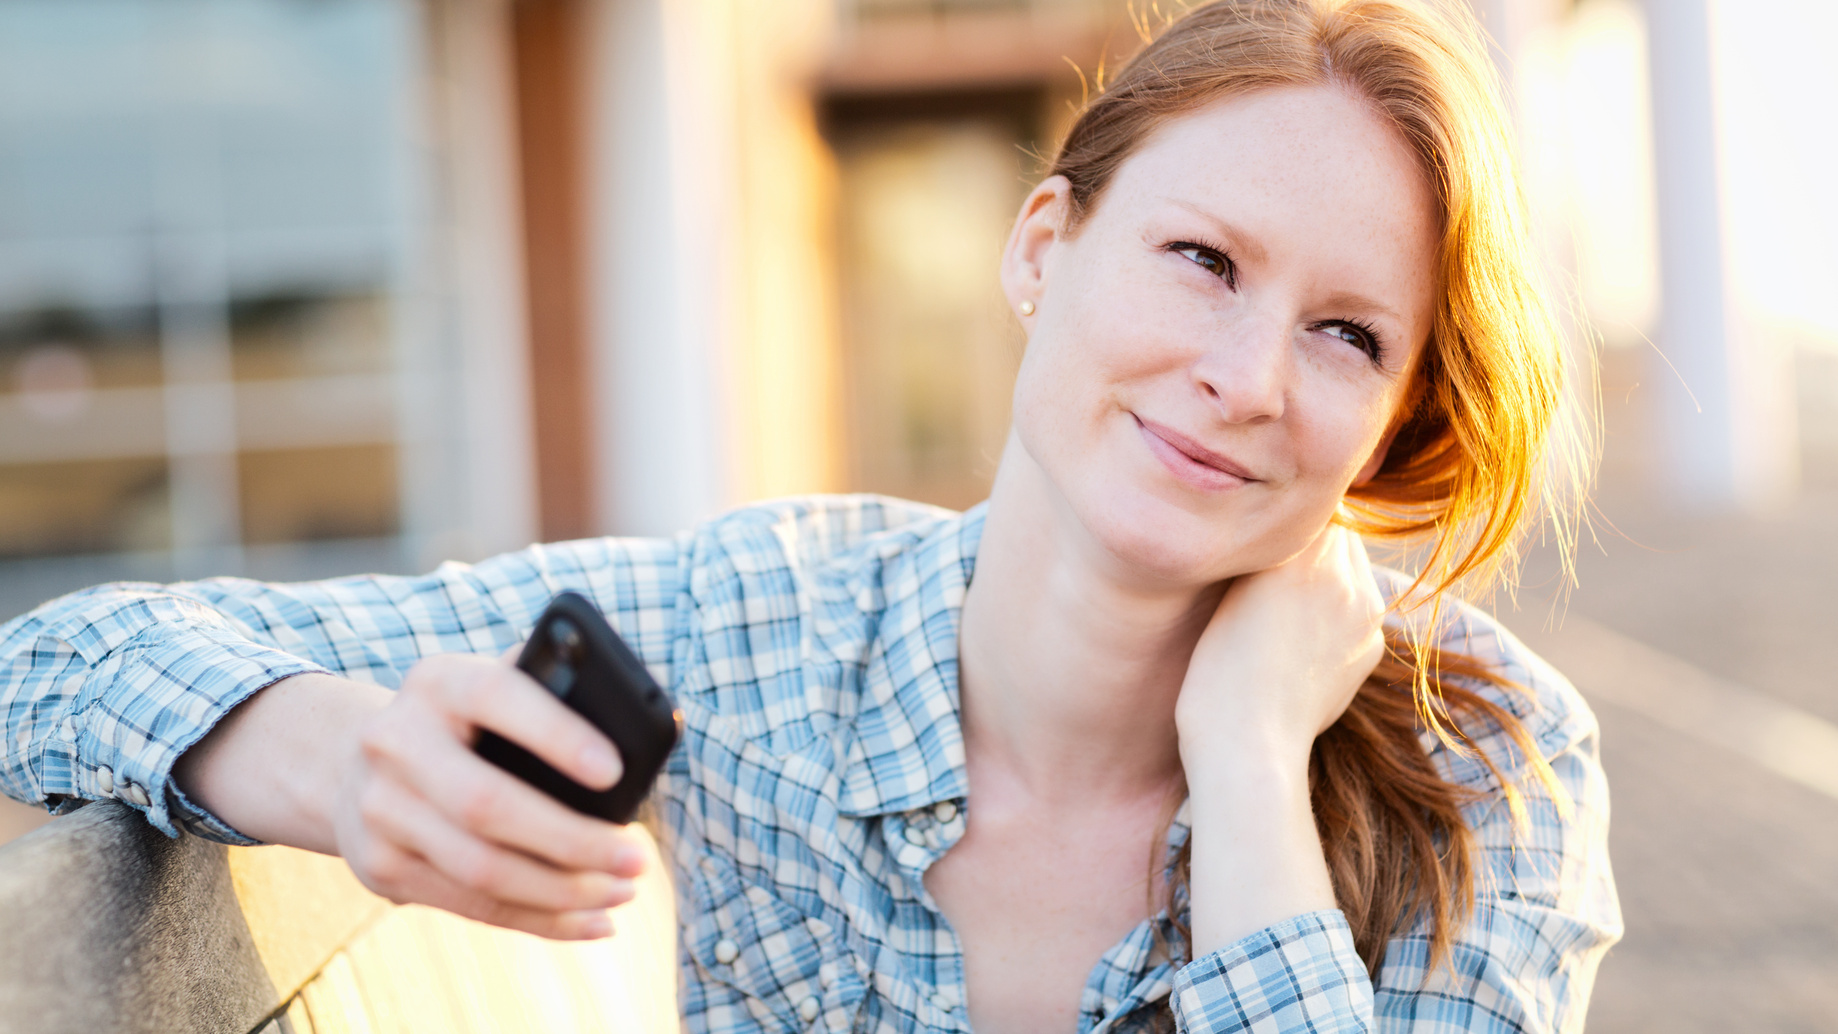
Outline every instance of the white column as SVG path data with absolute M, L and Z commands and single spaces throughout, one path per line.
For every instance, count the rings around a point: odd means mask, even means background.
M 159 318 L 174 572 L 182 578 L 238 572 L 242 563 L 237 433 L 226 281 L 221 234 L 206 230 L 197 232 L 171 231 L 160 233 L 157 266 Z
M 422 266 L 431 271 L 413 291 L 399 327 L 403 382 L 401 446 L 405 530 L 414 560 L 423 567 L 445 559 L 474 559 L 527 545 L 538 536 L 532 405 L 526 329 L 508 0 L 430 0 L 426 11 L 426 111 L 433 138 L 429 149 L 433 188 L 422 225 L 428 227 Z
M 690 0 L 603 0 L 595 5 L 587 92 L 592 130 L 587 194 L 593 222 L 590 231 L 597 522 L 603 532 L 618 534 L 667 534 L 687 527 L 732 503 L 727 390 L 723 378 L 735 315 L 733 264 L 738 252 L 736 163 L 733 151 L 733 64 L 719 7 Z
M 1649 40 L 1660 249 L 1661 317 L 1655 341 L 1666 362 L 1655 361 L 1647 379 L 1656 394 L 1658 475 L 1680 503 L 1699 509 L 1756 508 L 1783 500 L 1796 489 L 1798 465 L 1793 396 L 1786 359 L 1759 337 L 1744 316 L 1732 288 L 1725 247 L 1725 214 L 1721 194 L 1710 0 L 1649 0 L 1645 6 Z
M 155 128 L 153 192 L 155 224 L 152 245 L 160 334 L 173 567 L 180 578 L 239 572 L 242 562 L 237 434 L 232 365 L 221 146 L 216 123 L 219 114 L 205 98 L 214 96 L 211 70 L 176 56 L 193 52 L 179 42 L 209 32 L 209 12 L 195 7 L 182 8 L 178 17 L 158 23 L 168 36 L 156 79 L 169 96 Z

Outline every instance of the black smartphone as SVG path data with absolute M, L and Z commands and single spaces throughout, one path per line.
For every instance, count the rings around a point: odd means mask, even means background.
M 592 790 L 563 775 L 529 751 L 489 731 L 482 731 L 475 750 L 488 760 L 576 810 L 622 824 L 632 820 L 681 733 L 682 713 L 593 605 L 578 593 L 564 592 L 555 597 L 540 617 L 516 665 L 603 732 L 616 745 L 625 769 L 618 783 L 605 791 Z

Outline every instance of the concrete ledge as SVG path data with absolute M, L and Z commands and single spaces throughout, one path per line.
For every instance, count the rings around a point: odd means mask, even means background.
M 397 908 L 363 888 L 340 859 L 282 847 L 228 848 L 193 837 L 167 839 L 130 808 L 108 800 L 87 806 L 0 848 L 0 1034 L 138 1034 L 142 1032 L 332 1034 L 366 1031 L 417 1034 L 546 1034 L 551 1031 L 610 1030 L 664 1034 L 678 1030 L 674 898 L 662 861 L 648 836 L 649 864 L 634 901 L 613 911 L 618 937 L 591 943 L 557 943 L 488 926 L 422 907 Z
M 235 894 L 224 847 L 189 836 L 172 841 L 148 825 L 137 812 L 111 801 L 96 803 L 0 848 L 0 1011 L 0 1034 L 100 1034 L 183 1031 L 201 1034 L 246 1034 L 280 1004 Z

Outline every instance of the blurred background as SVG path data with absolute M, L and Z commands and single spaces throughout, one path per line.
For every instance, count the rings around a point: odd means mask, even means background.
M 1022 339 L 996 288 L 996 258 L 1014 212 L 1091 80 L 1133 52 L 1148 4 L 1108 0 L 0 0 L 0 619 L 94 581 L 236 574 L 275 579 L 420 569 L 574 535 L 668 533 L 741 501 L 801 491 L 872 490 L 962 507 L 983 497 L 1002 443 Z M 1838 1022 L 1838 623 L 1829 600 L 1838 570 L 1838 161 L 1838 70 L 1822 43 L 1838 36 L 1838 4 L 1801 0 L 1473 0 L 1515 109 L 1534 220 L 1579 353 L 1597 352 L 1601 377 L 1578 394 L 1604 427 L 1600 481 L 1573 591 L 1550 547 L 1532 549 L 1525 586 L 1498 611 L 1577 682 L 1599 710 L 1616 798 L 1615 854 L 1630 934 L 1601 970 L 1594 1030 L 1834 1030 Z M 0 838 L 37 821 L 7 805 Z

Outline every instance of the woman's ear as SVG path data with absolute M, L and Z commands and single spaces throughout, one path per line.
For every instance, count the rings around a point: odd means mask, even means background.
M 1023 203 L 1004 249 L 1001 266 L 1001 283 L 1009 304 L 1020 315 L 1024 326 L 1031 324 L 1033 315 L 1041 304 L 1047 285 L 1048 256 L 1054 245 L 1061 241 L 1069 205 L 1071 185 L 1065 177 L 1056 175 L 1048 178 L 1035 187 Z

